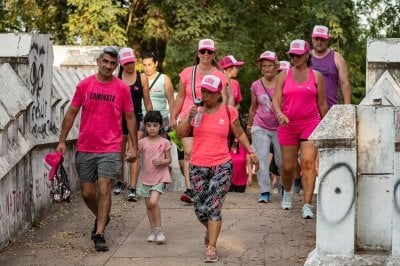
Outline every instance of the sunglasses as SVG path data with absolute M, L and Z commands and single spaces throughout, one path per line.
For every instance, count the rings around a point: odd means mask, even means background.
M 114 57 L 118 56 L 118 52 L 115 48 L 111 47 L 107 47 L 103 49 L 103 53 L 109 54 L 110 55 Z
M 207 51 L 208 56 L 209 55 L 213 55 L 214 53 L 214 51 L 209 50 L 205 49 L 201 49 L 200 51 L 199 49 L 200 54 L 204 55 Z
M 289 54 L 290 58 L 295 58 L 293 57 L 299 58 L 303 56 L 304 54 L 299 55 L 297 54 Z

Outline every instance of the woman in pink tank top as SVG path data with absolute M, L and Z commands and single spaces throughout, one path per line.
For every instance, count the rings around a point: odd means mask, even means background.
M 316 179 L 316 169 L 315 164 L 317 157 L 317 148 L 308 138 L 317 126 L 328 110 L 326 99 L 325 86 L 324 80 L 321 74 L 317 71 L 313 71 L 310 67 L 310 47 L 307 41 L 301 40 L 295 40 L 291 42 L 290 49 L 286 54 L 289 54 L 293 65 L 288 71 L 283 71 L 279 74 L 273 99 L 273 107 L 277 115 L 279 124 L 278 133 L 278 139 L 281 147 L 282 165 L 282 180 L 284 187 L 284 192 L 281 204 L 283 209 L 291 209 L 293 193 L 292 188 L 293 180 L 296 170 L 297 162 L 300 150 L 300 164 L 302 172 L 302 183 L 304 191 L 304 204 L 302 210 L 302 215 L 304 219 L 312 219 L 313 215 L 311 203 Z

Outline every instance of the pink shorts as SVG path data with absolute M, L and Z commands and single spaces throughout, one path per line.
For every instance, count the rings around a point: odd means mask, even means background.
M 281 146 L 288 146 L 299 145 L 301 141 L 307 141 L 309 137 L 314 130 L 318 125 L 320 121 L 321 120 L 312 120 L 314 121 L 309 121 L 305 122 L 302 124 L 291 125 L 290 123 L 286 126 L 285 127 L 279 126 L 278 131 L 278 141 Z

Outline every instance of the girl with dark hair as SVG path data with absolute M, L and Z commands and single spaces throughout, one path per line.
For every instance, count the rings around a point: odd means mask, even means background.
M 150 231 L 147 240 L 149 242 L 164 243 L 166 238 L 161 226 L 161 210 L 159 204 L 160 195 L 164 194 L 166 186 L 166 184 L 171 182 L 171 177 L 169 171 L 169 165 L 171 161 L 170 144 L 168 140 L 160 136 L 162 133 L 162 114 L 158 111 L 149 111 L 144 118 L 144 125 L 147 135 L 147 136 L 138 141 L 138 151 L 141 157 L 142 163 L 142 172 L 137 189 L 138 195 L 144 197 L 146 203 L 147 213 L 150 225 Z

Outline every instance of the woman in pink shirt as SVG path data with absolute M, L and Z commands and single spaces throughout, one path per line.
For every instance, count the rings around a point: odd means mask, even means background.
M 316 171 L 315 164 L 317 157 L 317 148 L 308 138 L 317 126 L 328 110 L 325 94 L 325 82 L 320 72 L 310 69 L 310 48 L 308 43 L 303 40 L 295 40 L 291 42 L 290 49 L 286 54 L 289 54 L 293 65 L 289 70 L 281 72 L 278 76 L 273 102 L 273 107 L 277 115 L 278 121 L 280 125 L 278 129 L 278 139 L 281 147 L 282 163 L 282 170 L 281 174 L 284 187 L 284 193 L 281 204 L 283 209 L 291 209 L 293 193 L 292 189 L 293 179 L 296 171 L 298 154 L 300 150 L 300 164 L 302 171 L 302 183 L 304 191 L 304 204 L 302 210 L 302 215 L 304 219 L 312 219 L 313 215 L 311 203 L 316 179 Z
M 224 73 L 221 72 L 215 58 L 216 47 L 214 41 L 210 39 L 201 39 L 199 43 L 196 53 L 194 65 L 186 68 L 179 74 L 180 78 L 178 90 L 178 93 L 175 100 L 173 114 L 171 118 L 171 125 L 175 128 L 178 123 L 188 114 L 196 98 L 202 99 L 200 84 L 203 77 L 211 74 L 217 76 L 222 82 L 222 97 L 224 102 L 227 102 L 233 105 L 233 99 L 231 89 L 228 89 L 228 83 Z M 183 157 L 178 150 L 178 158 L 184 160 L 183 174 L 185 178 L 186 192 L 181 196 L 181 200 L 188 203 L 192 203 L 192 197 L 193 191 L 190 186 L 189 175 L 189 161 L 192 149 L 193 140 L 191 135 L 182 139 L 183 147 Z
M 232 164 L 228 146 L 228 136 L 230 131 L 239 141 L 250 155 L 251 163 L 258 167 L 258 160 L 255 154 L 252 152 L 251 147 L 246 135 L 243 130 L 238 119 L 238 112 L 234 107 L 228 106 L 221 101 L 222 95 L 222 84 L 220 78 L 214 75 L 205 75 L 200 84 L 202 99 L 204 104 L 203 113 L 200 124 L 194 128 L 190 123 L 196 114 L 197 107 L 192 105 L 187 114 L 177 128 L 177 136 L 183 138 L 193 134 L 193 150 L 190 159 L 190 180 L 195 192 L 193 196 L 195 213 L 198 219 L 206 228 L 205 243 L 206 247 L 205 262 L 214 262 L 218 260 L 216 249 L 217 239 L 221 229 L 222 221 L 221 211 L 225 196 L 231 186 Z
M 234 105 L 237 110 L 239 110 L 240 106 L 240 102 L 242 101 L 242 96 L 239 83 L 235 78 L 237 77 L 239 69 L 245 63 L 242 61 L 237 61 L 233 55 L 229 55 L 224 57 L 219 61 L 219 63 L 220 67 L 224 70 L 223 71 L 226 75 L 230 83 L 232 90 L 234 101 Z

